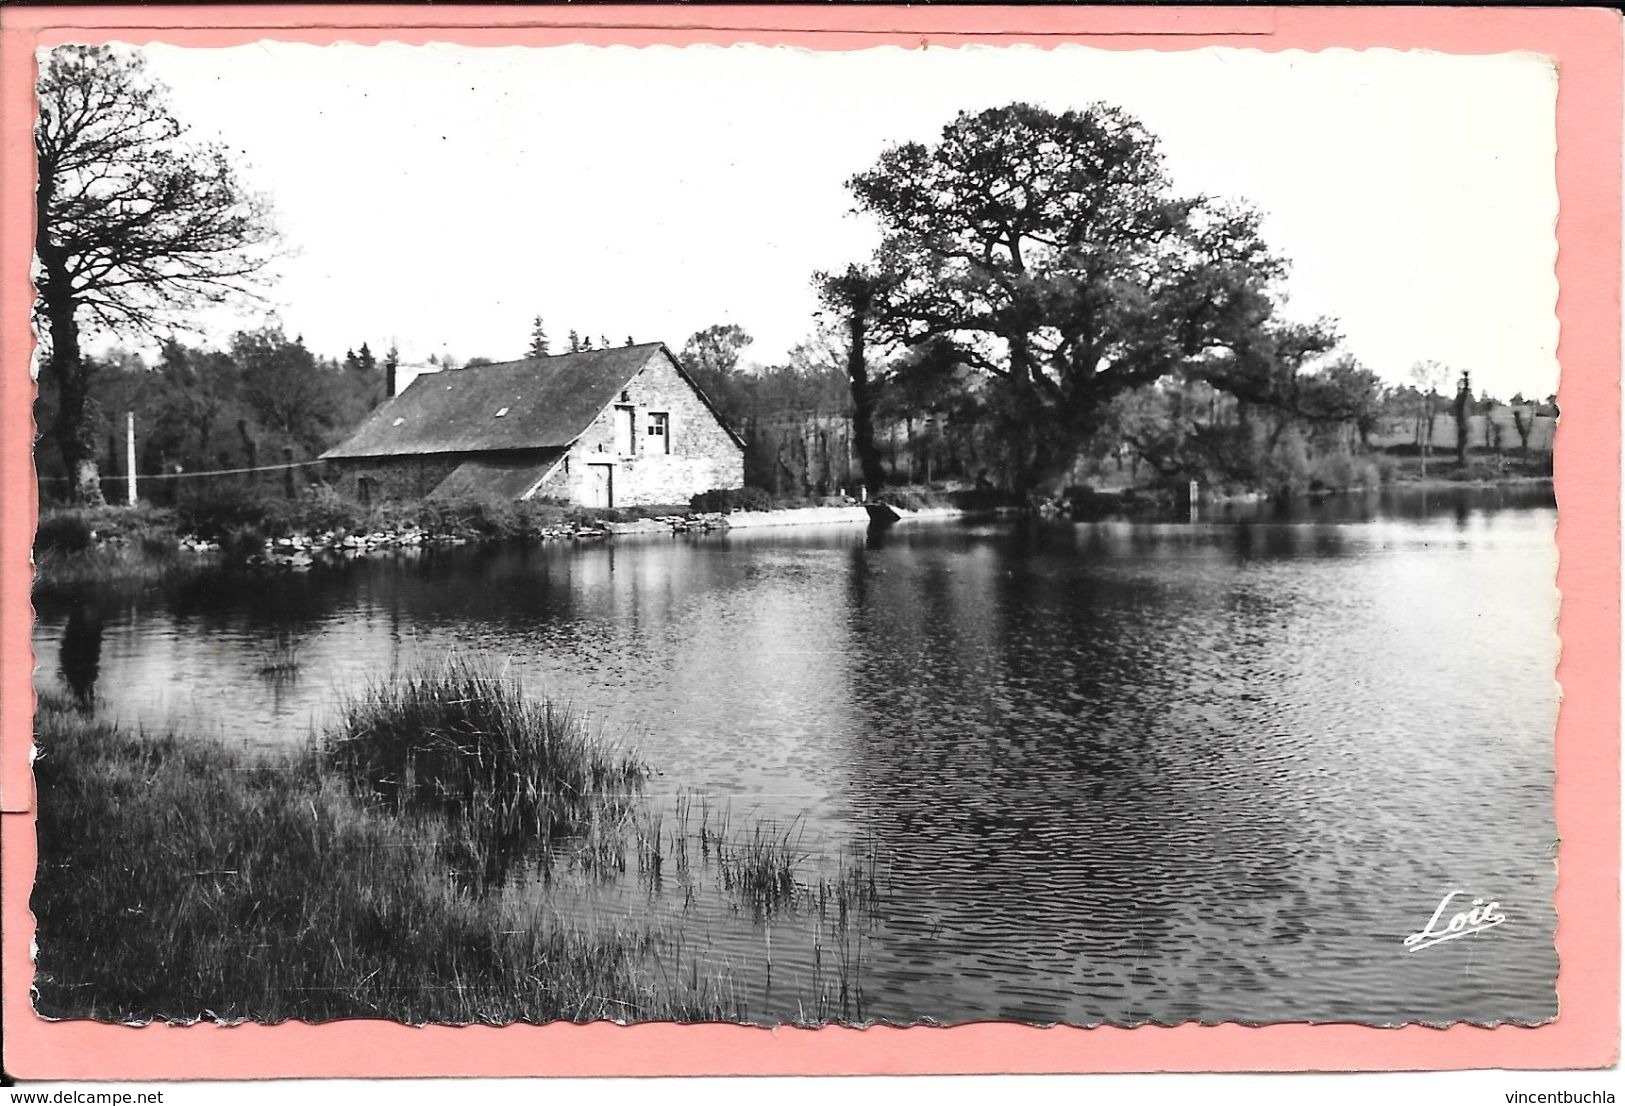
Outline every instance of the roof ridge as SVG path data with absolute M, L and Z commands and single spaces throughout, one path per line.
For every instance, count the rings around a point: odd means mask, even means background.
M 368 414 L 343 442 L 322 454 L 324 458 L 518 450 L 566 446 L 578 436 L 650 359 L 663 352 L 676 365 L 676 359 L 663 341 L 500 362 L 417 376 L 407 387 Z
M 604 347 L 587 350 L 570 351 L 546 354 L 539 357 L 525 357 L 500 361 L 495 361 L 473 366 L 465 366 L 454 371 L 476 371 L 480 369 L 505 367 L 534 362 L 551 361 L 562 358 L 609 353 L 618 353 L 630 350 L 668 348 L 662 340 L 617 346 Z

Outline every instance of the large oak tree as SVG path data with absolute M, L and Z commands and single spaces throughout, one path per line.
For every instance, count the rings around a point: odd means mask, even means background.
M 88 323 L 115 332 L 148 332 L 164 319 L 248 291 L 248 280 L 265 264 L 272 232 L 265 204 L 242 186 L 223 147 L 193 141 L 168 108 L 165 90 L 148 75 L 140 56 L 114 47 L 69 45 L 52 50 L 43 60 L 38 82 L 39 115 L 35 131 L 38 179 L 36 193 L 37 315 L 48 344 L 43 382 L 57 391 L 57 414 L 53 430 L 76 501 L 100 503 L 91 379 L 93 365 L 81 351 L 81 327 Z
M 1031 492 L 1052 483 L 1064 473 L 1113 397 L 1211 358 L 1234 366 L 1255 364 L 1277 346 L 1274 287 L 1286 264 L 1263 243 L 1254 211 L 1175 193 L 1154 136 L 1122 110 L 1104 104 L 1058 113 L 1021 103 L 957 116 L 934 144 L 908 143 L 892 148 L 849 182 L 860 208 L 876 217 L 884 234 L 872 267 L 880 275 L 869 311 L 870 337 L 897 345 L 951 342 L 964 362 L 994 378 L 994 410 L 1012 450 L 1014 487 Z

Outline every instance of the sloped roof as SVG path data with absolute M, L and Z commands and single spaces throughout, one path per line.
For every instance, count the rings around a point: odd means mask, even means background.
M 498 457 L 466 460 L 444 478 L 429 494 L 429 499 L 453 499 L 472 496 L 480 496 L 516 501 L 538 483 L 563 454 L 561 449 L 549 449 L 541 459 L 511 460 Z
M 328 459 L 568 447 L 653 357 L 671 355 L 660 342 L 635 345 L 445 371 L 420 376 L 398 395 L 377 408 L 345 442 L 321 455 Z

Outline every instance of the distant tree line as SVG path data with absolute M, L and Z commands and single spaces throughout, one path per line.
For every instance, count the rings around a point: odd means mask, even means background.
M 163 343 L 154 362 L 120 350 L 83 361 L 91 412 L 85 433 L 103 478 L 121 476 L 125 469 L 124 413 L 134 412 L 137 431 L 137 473 L 170 475 L 255 467 L 312 458 L 344 438 L 368 411 L 382 402 L 397 359 L 393 350 L 378 359 L 365 341 L 341 360 L 315 355 L 298 335 L 290 339 L 277 325 L 236 333 L 225 350 L 188 345 L 172 337 Z M 41 450 L 36 463 L 47 495 L 72 498 L 61 454 Z M 206 479 L 177 479 L 143 488 L 143 496 L 162 498 L 218 490 L 223 485 Z M 55 418 L 56 395 L 47 389 L 41 395 L 35 416 L 43 427 Z
M 1317 482 L 1337 486 L 1371 479 L 1363 467 L 1376 455 L 1418 456 L 1424 448 L 1463 453 L 1550 454 L 1550 421 L 1556 417 L 1555 396 L 1531 401 L 1520 394 L 1503 401 L 1481 391 L 1459 406 L 1472 431 L 1462 436 L 1453 425 L 1456 402 L 1450 397 L 1386 383 L 1351 359 L 1342 356 L 1312 370 L 1302 369 L 1239 395 L 1194 375 L 1178 374 L 1116 395 L 1059 479 L 1061 483 L 1086 483 L 1106 472 L 1141 482 L 1185 483 L 1279 491 L 1301 490 Z M 746 482 L 779 496 L 819 496 L 914 482 L 1003 485 L 1014 464 L 1012 444 L 986 409 L 985 384 L 968 367 L 933 363 L 936 346 L 872 361 L 868 423 L 871 472 L 859 454 L 863 437 L 848 370 L 850 349 L 841 328 L 829 325 L 795 348 L 783 363 L 747 367 L 740 363 L 751 336 L 736 325 L 716 325 L 692 335 L 681 352 L 681 362 L 746 443 Z M 1549 429 L 1530 445 L 1539 418 Z

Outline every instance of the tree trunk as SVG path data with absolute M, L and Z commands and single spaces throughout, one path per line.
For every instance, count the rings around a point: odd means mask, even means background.
M 1035 416 L 1029 345 L 1025 333 L 1009 337 L 1010 367 L 1008 382 L 1013 398 L 1012 410 L 1013 424 L 1009 427 L 1011 452 L 1013 457 L 1010 489 L 1029 501 L 1035 495 L 1044 479 L 1035 448 L 1034 424 Z
M 1040 423 L 1040 404 L 1029 383 L 1028 417 L 1022 435 L 1026 458 L 1020 491 L 1028 500 L 1060 493 L 1071 477 L 1087 434 L 1085 428 L 1094 425 L 1099 409 L 1089 398 L 1075 397 L 1062 422 L 1060 416 Z
M 852 444 L 858 456 L 864 482 L 870 497 L 877 494 L 885 483 L 880 450 L 875 440 L 874 413 L 874 398 L 866 360 L 866 343 L 869 305 L 866 299 L 860 297 L 851 307 L 848 319 L 849 343 L 847 370 L 853 403 L 852 428 Z
M 246 420 L 240 418 L 237 422 L 237 428 L 244 445 L 247 462 L 246 466 L 250 471 L 245 474 L 248 487 L 253 488 L 257 486 L 258 480 L 258 474 L 255 470 L 258 466 L 258 443 L 249 432 Z
M 95 404 L 90 392 L 90 370 L 80 353 L 74 303 L 70 299 L 65 302 L 47 302 L 47 311 L 52 348 L 47 372 L 57 391 L 58 409 L 53 431 L 68 477 L 68 498 L 75 504 L 87 506 L 106 505 L 101 486 L 94 438 Z M 64 287 L 67 279 L 64 271 L 60 283 L 52 279 L 47 286 Z
M 45 308 L 52 350 L 45 372 L 58 393 L 58 411 L 53 430 L 68 478 L 68 499 L 76 504 L 98 506 L 106 503 L 101 491 L 93 429 L 95 408 L 90 393 L 90 371 L 81 354 L 76 317 L 77 303 L 65 253 L 50 234 L 50 221 L 56 178 L 56 166 L 53 158 L 45 157 L 37 168 L 35 210 L 36 226 L 35 247 L 43 270 L 37 287 Z
M 1534 424 L 1534 411 L 1530 412 L 1526 421 L 1523 412 L 1513 409 L 1513 418 L 1515 427 L 1520 439 L 1520 452 L 1527 459 L 1529 451 L 1529 440 Z
M 850 413 L 844 416 L 842 424 L 841 465 L 843 483 L 847 495 L 854 494 L 858 481 L 857 459 L 854 450 L 852 419 Z
M 916 460 L 915 443 L 913 431 L 913 414 L 905 414 L 904 421 L 904 451 L 906 471 L 906 478 L 905 483 L 911 485 L 915 483 L 915 464 Z

